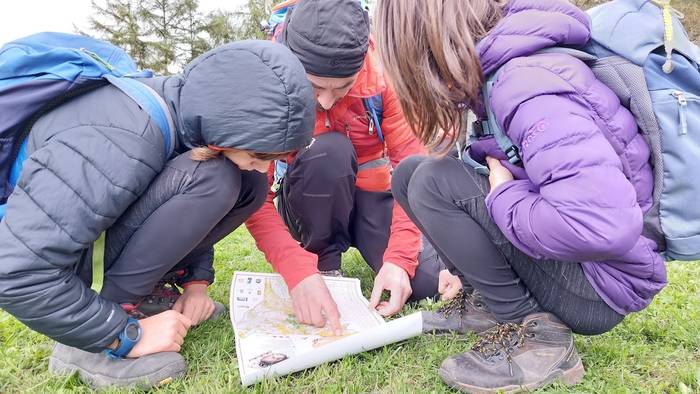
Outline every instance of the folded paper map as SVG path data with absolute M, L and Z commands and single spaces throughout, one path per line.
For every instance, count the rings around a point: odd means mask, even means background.
M 370 310 L 368 301 L 362 296 L 359 279 L 349 278 L 323 277 L 339 309 L 344 334 L 335 337 L 328 326 L 319 328 L 297 323 L 286 285 L 279 275 L 248 272 L 235 272 L 231 286 L 230 299 L 230 314 L 233 326 L 240 375 L 243 386 L 248 386 L 266 377 L 281 376 L 372 349 L 420 335 L 422 328 L 421 313 L 415 313 L 386 323 L 375 311 Z

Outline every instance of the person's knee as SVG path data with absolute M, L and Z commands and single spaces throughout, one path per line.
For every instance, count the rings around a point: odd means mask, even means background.
M 304 149 L 304 152 L 308 151 L 313 154 L 324 152 L 331 156 L 336 156 L 340 157 L 344 156 L 348 157 L 354 154 L 354 148 L 349 138 L 342 133 L 333 131 L 321 134 L 315 136 L 309 146 Z
M 188 187 L 187 193 L 205 195 L 207 196 L 207 209 L 213 209 L 225 213 L 232 209 L 240 194 L 242 182 L 242 172 L 237 166 L 227 159 L 221 157 L 200 163 L 194 175 L 191 183 Z
M 246 202 L 250 202 L 249 203 L 254 212 L 263 205 L 267 197 L 268 191 L 268 180 L 267 175 L 256 171 L 251 171 L 243 176 L 242 182 L 245 182 L 248 190 L 246 198 Z
M 567 323 L 574 333 L 581 335 L 591 336 L 603 334 L 611 330 L 619 324 L 623 320 L 623 316 L 615 314 L 617 316 L 605 318 L 599 315 L 597 319 L 591 319 L 590 321 L 582 322 L 571 322 Z
M 326 185 L 322 187 L 331 187 L 338 181 L 357 176 L 357 157 L 351 142 L 345 135 L 335 132 L 330 132 L 315 137 L 312 143 L 298 154 L 288 173 L 293 178 L 304 178 L 313 179 L 314 185 Z M 305 181 L 306 187 L 310 185 Z
M 434 160 L 426 160 L 418 165 L 414 171 L 407 189 L 408 202 L 413 208 L 430 204 L 436 195 L 443 195 L 445 187 L 449 184 L 449 177 L 446 175 L 450 173 L 451 168 L 445 168 L 454 164 L 449 163 L 449 158 Z
M 338 171 L 344 169 L 357 173 L 357 160 L 355 151 L 351 141 L 343 134 L 336 132 L 328 132 L 315 137 L 311 144 L 298 155 L 297 159 L 301 161 L 305 167 L 310 168 L 311 171 L 318 172 L 321 176 L 325 173 L 330 172 L 330 174 L 348 171 Z
M 395 168 L 392 175 L 391 186 L 392 193 L 397 200 L 401 203 L 407 201 L 408 186 L 416 169 L 427 157 L 419 155 L 413 155 L 415 156 L 410 156 L 402 160 L 399 165 Z

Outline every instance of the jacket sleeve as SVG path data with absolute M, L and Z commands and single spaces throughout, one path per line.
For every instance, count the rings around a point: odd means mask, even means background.
M 102 298 L 82 282 L 75 273 L 82 252 L 90 246 L 145 189 L 164 164 L 163 151 L 136 134 L 115 127 L 99 126 L 81 126 L 57 133 L 41 146 L 30 146 L 31 156 L 25 161 L 19 181 L 8 201 L 6 214 L 0 226 L 0 306 L 30 328 L 67 345 L 95 352 L 104 350 L 125 326 L 127 316 L 118 304 Z
M 426 154 L 425 148 L 413 134 L 411 129 L 405 118 L 396 95 L 392 88 L 388 87 L 383 95 L 384 115 L 381 124 L 389 157 L 393 168 L 396 168 L 403 159 L 411 155 Z M 419 230 L 403 210 L 398 203 L 394 202 L 391 232 L 387 248 L 384 255 L 384 261 L 401 266 L 412 279 L 418 264 L 418 257 L 421 235 Z
M 494 88 L 491 100 L 499 121 L 513 141 L 521 147 L 521 155 L 529 180 L 510 181 L 496 187 L 487 197 L 487 205 L 492 218 L 505 235 L 516 247 L 535 258 L 545 257 L 567 261 L 601 260 L 623 255 L 635 245 L 642 231 L 642 212 L 636 200 L 636 191 L 624 175 L 621 161 L 595 120 L 597 115 L 578 92 L 559 75 L 542 68 L 528 67 L 525 74 L 520 70 L 504 72 Z M 547 87 L 547 92 L 532 94 L 533 89 L 524 89 L 523 78 L 538 81 L 538 86 Z
M 246 226 L 256 242 L 257 247 L 262 251 L 275 270 L 283 277 L 289 289 L 293 289 L 300 281 L 317 272 L 318 257 L 314 254 L 305 250 L 294 240 L 282 218 L 278 213 L 274 204 L 274 192 L 269 191 L 265 204 L 246 221 Z M 274 171 L 273 162 L 268 173 L 268 185 L 272 185 Z

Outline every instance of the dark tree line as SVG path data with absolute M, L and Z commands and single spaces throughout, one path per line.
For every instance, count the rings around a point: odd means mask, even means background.
M 266 38 L 260 27 L 260 22 L 268 18 L 270 10 L 270 1 L 262 0 L 250 0 L 240 9 L 234 12 L 217 10 L 204 14 L 199 9 L 199 2 L 195 0 L 92 0 L 93 15 L 89 18 L 90 34 L 109 41 L 125 49 L 134 59 L 140 68 L 152 70 L 159 74 L 163 74 L 180 69 L 191 60 L 210 49 L 221 44 L 235 40 L 253 38 Z

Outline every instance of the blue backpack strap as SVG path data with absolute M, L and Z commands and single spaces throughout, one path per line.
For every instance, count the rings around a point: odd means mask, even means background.
M 172 154 L 174 150 L 174 141 L 175 126 L 169 111 L 165 103 L 159 95 L 146 85 L 134 79 L 126 77 L 120 78 L 113 75 L 106 75 L 103 77 L 133 100 L 143 109 L 144 109 L 159 127 L 163 135 L 165 148 L 165 157 L 169 158 Z
M 9 183 L 12 185 L 16 185 L 20 175 L 22 167 L 22 164 L 27 157 L 27 138 L 20 145 L 17 157 L 10 170 Z
M 39 33 L 9 43 L 0 48 L 0 93 L 4 100 L 0 100 L 0 106 L 7 110 L 0 128 L 0 134 L 11 137 L 11 141 L 4 146 L 2 168 L 7 184 L 2 187 L 2 202 L 17 183 L 26 154 L 27 135 L 38 118 L 64 102 L 110 82 L 126 94 L 147 112 L 163 133 L 166 159 L 174 152 L 175 128 L 167 106 L 160 96 L 149 87 L 133 79 L 137 77 L 152 77 L 152 72 L 139 70 L 125 51 L 109 43 L 83 36 L 60 33 Z M 0 218 L 4 210 L 4 205 L 0 205 Z
M 104 78 L 127 95 L 146 111 L 160 129 L 163 135 L 165 148 L 165 155 L 166 159 L 170 157 L 175 149 L 173 144 L 175 128 L 172 118 L 165 103 L 159 95 L 147 86 L 136 80 L 129 78 L 121 78 L 111 75 L 105 75 Z M 11 168 L 8 183 L 13 186 L 17 184 L 24 162 L 27 157 L 27 141 L 26 137 L 21 144 L 17 155 Z M 0 204 L 0 219 L 4 218 L 5 208 L 5 204 Z
M 24 160 L 27 158 L 27 138 L 21 144 L 18 152 L 17 157 L 12 166 L 10 172 L 9 180 L 8 181 L 10 185 L 16 185 L 20 175 L 23 165 Z M 4 217 L 5 209 L 5 204 L 0 204 L 0 220 Z
M 369 133 L 372 134 L 376 131 L 380 143 L 384 143 L 384 138 L 383 133 L 381 129 L 381 124 L 383 120 L 383 103 L 381 94 L 367 98 L 363 98 L 363 103 L 368 116 L 369 124 Z

